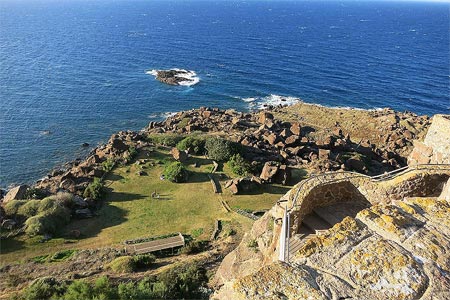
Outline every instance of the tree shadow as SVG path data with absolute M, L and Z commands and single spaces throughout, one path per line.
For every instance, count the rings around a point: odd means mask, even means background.
M 124 179 L 124 177 L 118 174 L 113 173 L 109 173 L 106 177 L 105 179 L 111 181 L 118 181 Z
M 17 240 L 13 237 L 11 238 L 2 238 L 0 242 L 0 254 L 5 254 L 20 250 L 21 249 L 23 248 L 25 243 L 22 241 Z
M 240 190 L 239 194 L 237 195 L 258 195 L 266 193 L 283 195 L 287 193 L 291 188 L 287 186 L 283 186 L 268 184 L 262 184 L 256 187 L 243 190 Z
M 128 201 L 141 200 L 147 198 L 145 195 L 132 193 L 118 192 L 117 192 L 110 188 L 106 188 L 105 204 L 108 202 L 124 202 Z
M 127 221 L 126 214 L 127 216 L 127 211 L 125 210 L 109 204 L 110 203 L 105 203 L 97 212 L 97 216 L 87 219 L 76 219 L 72 221 L 66 226 L 64 235 L 69 238 L 75 230 L 80 233 L 79 239 L 94 237 L 98 235 L 103 229 L 119 225 Z
M 206 182 L 210 180 L 207 172 L 203 172 L 189 171 L 189 175 L 187 181 L 184 183 L 197 183 Z
M 301 129 L 301 136 L 305 136 L 316 131 L 317 130 L 312 127 L 308 126 L 302 126 Z

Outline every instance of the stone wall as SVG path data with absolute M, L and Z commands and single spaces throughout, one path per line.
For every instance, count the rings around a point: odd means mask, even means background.
M 431 125 L 423 142 L 419 141 L 415 141 L 413 150 L 408 158 L 408 165 L 423 164 L 431 163 L 432 164 L 450 164 L 450 115 L 435 115 Z
M 368 206 L 382 203 L 386 204 L 396 200 L 400 200 L 406 197 L 435 197 L 439 196 L 443 188 L 444 184 L 450 177 L 450 166 L 423 166 L 416 169 L 410 169 L 391 178 L 375 180 L 370 177 L 349 172 L 338 172 L 325 174 L 311 179 L 297 186 L 298 192 L 291 193 L 291 198 L 287 207 L 293 207 L 291 211 L 291 231 L 296 233 L 305 215 L 310 214 L 315 207 L 327 206 L 335 203 L 344 202 L 357 202 L 366 204 Z

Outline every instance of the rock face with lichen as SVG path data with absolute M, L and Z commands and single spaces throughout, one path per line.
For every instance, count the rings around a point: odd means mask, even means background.
M 225 258 L 216 275 L 216 284 L 221 287 L 213 296 L 217 299 L 450 299 L 450 167 L 444 164 L 449 154 L 447 132 L 449 116 L 435 116 L 433 124 L 425 139 L 428 149 L 425 163 L 434 162 L 442 165 L 416 166 L 394 176 L 372 178 L 360 175 L 356 176 L 340 172 L 323 174 L 306 180 L 295 187 L 287 194 L 260 220 L 255 223 L 252 230 L 244 237 L 240 246 Z M 290 207 L 290 231 L 292 235 L 299 234 L 307 215 L 313 213 L 315 209 L 347 202 L 367 204 L 364 209 L 343 219 L 328 230 L 319 230 L 303 240 L 295 250 L 290 250 L 288 263 L 278 261 L 282 219 L 286 207 Z M 419 148 L 412 150 L 413 158 L 424 154 L 418 141 Z M 250 244 L 255 245 L 257 254 L 252 255 L 248 250 Z M 268 224 L 271 216 L 274 225 Z
M 385 204 L 377 204 L 361 211 L 354 218 L 348 217 L 328 230 L 306 241 L 295 255 L 290 258 L 289 264 L 269 259 L 269 247 L 258 241 L 260 261 L 258 265 L 257 256 L 252 257 L 252 265 L 244 272 L 234 278 L 222 272 L 222 288 L 215 294 L 214 299 L 402 299 L 450 299 L 450 203 L 445 200 L 449 191 L 445 188 L 439 197 L 411 197 Z M 258 223 L 247 239 L 264 234 L 264 220 Z M 242 244 L 234 253 L 235 258 L 245 256 Z M 226 264 L 219 269 L 218 274 L 227 269 Z M 233 270 L 233 266 L 229 265 L 227 270 Z M 241 267 L 246 264 L 242 261 Z M 258 233 L 254 230 L 263 231 Z

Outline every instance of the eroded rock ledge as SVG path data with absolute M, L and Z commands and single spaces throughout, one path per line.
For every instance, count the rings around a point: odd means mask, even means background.
M 450 207 L 449 202 L 435 198 L 408 198 L 391 204 L 376 205 L 362 211 L 354 218 L 347 217 L 327 232 L 307 241 L 291 260 L 290 264 L 279 262 L 269 263 L 255 272 L 225 283 L 214 299 L 404 299 L 448 299 L 450 295 L 450 215 Z

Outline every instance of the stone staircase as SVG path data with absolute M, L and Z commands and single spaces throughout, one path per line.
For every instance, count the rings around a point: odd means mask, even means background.
M 298 233 L 292 235 L 289 240 L 289 255 L 292 256 L 310 239 L 325 232 L 337 223 L 341 222 L 346 216 L 355 217 L 357 213 L 366 207 L 363 203 L 348 202 L 346 203 L 341 203 L 324 207 L 318 207 L 314 209 L 312 213 L 307 215 L 303 220 Z

